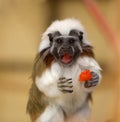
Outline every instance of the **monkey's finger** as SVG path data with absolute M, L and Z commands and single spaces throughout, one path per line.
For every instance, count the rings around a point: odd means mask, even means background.
M 60 80 L 65 80 L 66 78 L 65 77 L 61 77 L 61 78 L 58 79 Z
M 72 90 L 64 90 L 61 92 L 66 93 L 72 93 L 74 91 Z
M 74 86 L 72 85 L 68 85 L 58 84 L 58 87 L 63 88 L 72 88 Z
M 92 83 L 93 87 L 94 86 L 98 84 L 98 80 L 94 81 Z
M 93 83 L 95 83 L 99 82 L 98 79 L 94 79 L 87 82 Z
M 73 79 L 71 78 L 67 79 L 65 80 L 67 81 L 71 81 Z
M 98 78 L 99 79 L 98 73 L 97 75 L 95 72 L 91 72 L 91 73 L 93 77 L 93 79 Z
M 66 78 L 60 78 L 58 83 L 62 84 L 66 83 Z
M 84 84 L 85 88 L 93 87 L 97 85 L 98 84 L 98 80 L 96 81 L 88 81 Z
M 72 79 L 70 78 L 71 79 L 67 79 L 61 78 L 58 83 L 59 84 L 71 84 L 72 83 Z
M 92 87 L 92 83 L 87 81 L 88 82 L 85 82 L 84 86 L 85 88 L 89 88 Z
M 72 84 L 72 80 L 66 83 L 71 84 Z
M 66 93 L 72 93 L 74 91 L 70 89 L 59 89 L 61 92 Z
M 99 79 L 99 76 L 96 76 L 91 79 L 95 80 L 93 79 Z
M 97 77 L 96 79 L 92 79 L 93 84 L 95 82 L 99 82 L 99 79 Z
M 65 77 L 61 77 L 61 78 L 58 79 L 61 80 L 66 80 L 67 81 L 72 80 L 72 78 L 66 79 Z
M 97 86 L 97 83 L 93 83 L 92 86 L 93 88 L 93 86 Z
M 58 87 L 73 87 L 72 82 L 73 81 L 68 81 L 70 82 L 59 82 L 57 83 Z
M 92 79 L 89 81 L 94 82 L 98 82 L 99 81 L 99 77 L 96 73 L 96 75 L 94 75 Z

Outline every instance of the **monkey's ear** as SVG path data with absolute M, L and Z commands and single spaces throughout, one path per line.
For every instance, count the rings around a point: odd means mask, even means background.
M 79 33 L 79 40 L 82 41 L 83 37 L 83 32 L 79 31 L 81 32 L 77 32 Z
M 61 35 L 59 31 L 57 31 L 53 33 L 49 33 L 48 35 L 50 42 L 53 42 L 53 40 L 56 36 L 60 36 Z
M 50 42 L 53 42 L 53 35 L 54 34 L 50 33 L 48 35 Z
M 82 42 L 83 36 L 83 32 L 78 30 L 71 30 L 69 34 L 70 35 L 74 36 L 78 36 L 80 41 Z

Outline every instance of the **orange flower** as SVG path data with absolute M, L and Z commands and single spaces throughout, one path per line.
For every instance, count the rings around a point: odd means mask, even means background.
M 84 82 L 90 80 L 92 78 L 92 74 L 91 74 L 90 70 L 85 70 L 82 72 L 81 73 L 79 76 L 79 80 L 80 82 Z

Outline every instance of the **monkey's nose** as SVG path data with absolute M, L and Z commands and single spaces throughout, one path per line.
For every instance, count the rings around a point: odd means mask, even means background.
M 61 51 L 66 52 L 71 50 L 71 47 L 69 46 L 63 46 L 65 47 L 61 47 Z
M 69 54 L 73 56 L 74 54 L 73 48 L 67 45 L 68 46 L 62 46 L 58 51 L 59 56 L 60 55 Z

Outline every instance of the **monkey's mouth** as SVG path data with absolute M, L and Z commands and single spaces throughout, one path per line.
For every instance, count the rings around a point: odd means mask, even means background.
M 65 53 L 65 54 L 61 56 L 61 62 L 65 64 L 68 64 L 72 62 L 73 56 L 71 54 L 67 53 Z

